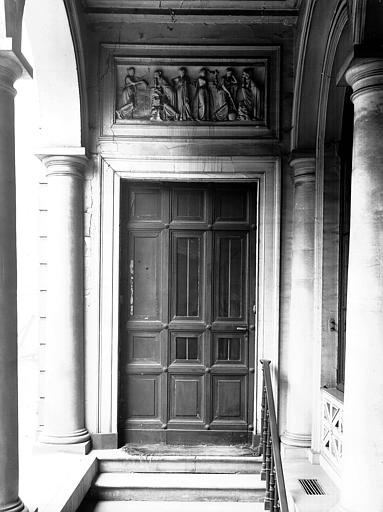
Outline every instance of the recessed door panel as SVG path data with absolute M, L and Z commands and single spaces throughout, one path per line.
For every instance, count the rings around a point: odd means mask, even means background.
M 127 381 L 128 392 L 127 409 L 127 414 L 130 419 L 142 420 L 149 419 L 159 419 L 159 408 L 161 388 L 159 375 L 147 375 L 130 375 Z
M 203 281 L 203 270 L 204 238 L 203 233 L 194 232 L 190 233 L 180 232 L 176 231 L 171 233 L 171 255 L 172 263 L 171 267 L 170 288 L 172 294 L 171 313 L 172 319 L 182 318 L 185 319 L 202 319 Z
M 213 365 L 233 365 L 235 366 L 247 364 L 248 345 L 247 341 L 249 336 L 231 332 L 220 332 L 218 333 L 214 333 L 213 346 Z
M 248 191 L 244 189 L 222 188 L 216 189 L 215 198 L 215 221 L 220 222 L 248 222 L 248 208 L 249 204 L 248 197 Z
M 120 335 L 119 431 L 121 444 L 131 441 L 193 443 L 246 441 L 249 437 L 249 427 L 253 422 L 253 374 L 249 366 L 254 366 L 256 330 L 252 311 L 255 299 L 256 185 L 144 184 L 123 182 L 121 189 L 121 224 Z
M 161 355 L 160 350 L 161 346 L 160 341 L 160 334 L 155 332 L 139 332 L 131 331 L 128 336 L 128 364 L 161 364 Z
M 206 191 L 202 189 L 181 188 L 177 187 L 172 189 L 172 221 L 206 221 Z
M 237 426 L 246 421 L 246 417 L 245 413 L 246 409 L 246 396 L 245 375 L 239 375 L 230 376 L 226 375 L 214 375 L 212 388 L 213 394 L 213 423 L 225 422 L 223 423 L 232 422 L 237 423 Z
M 175 367 L 185 365 L 200 365 L 204 364 L 204 342 L 203 344 L 204 337 L 203 333 L 193 332 L 171 331 L 170 364 Z
M 202 402 L 203 398 L 203 376 L 189 375 L 171 374 L 169 382 L 170 406 L 170 422 L 178 421 L 179 422 L 202 422 L 203 406 Z
M 214 304 L 215 320 L 245 321 L 247 312 L 246 293 L 247 289 L 246 285 L 247 265 L 247 233 L 237 233 L 229 234 L 225 232 L 217 232 L 215 235 L 215 259 L 214 263 L 215 271 L 215 277 L 214 281 L 216 286 L 214 296 Z
M 128 299 L 129 303 L 129 315 L 130 319 L 142 319 L 149 320 L 160 319 L 161 255 L 161 232 L 142 232 L 136 231 L 130 233 L 129 240 L 129 295 Z
M 162 212 L 162 196 L 160 188 L 150 188 L 134 187 L 129 190 L 128 197 L 129 221 L 144 221 L 161 220 Z

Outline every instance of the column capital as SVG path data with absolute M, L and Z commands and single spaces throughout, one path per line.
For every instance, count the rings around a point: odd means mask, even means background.
M 313 153 L 305 154 L 293 153 L 289 163 L 293 171 L 292 175 L 294 182 L 306 182 L 315 181 L 316 161 L 315 154 Z
M 21 63 L 14 59 L 10 57 L 8 53 L 2 52 L 0 50 L 0 89 L 4 90 L 13 95 L 14 96 L 16 95 L 16 91 L 13 86 L 16 80 L 22 76 L 23 70 Z
M 54 154 L 56 155 L 38 155 L 39 157 L 46 167 L 46 176 L 70 176 L 81 179 L 84 179 L 84 172 L 88 164 L 88 158 L 84 155 L 72 155 L 66 154 L 60 155 Z
M 15 81 L 22 76 L 29 77 L 33 75 L 33 72 L 31 67 L 23 55 L 15 52 L 11 48 L 7 49 L 0 49 L 0 89 L 5 90 L 15 96 L 16 92 L 13 86 Z
M 353 91 L 352 100 L 354 100 L 357 95 L 375 90 L 383 90 L 383 58 L 360 58 L 353 61 L 346 72 L 345 77 L 348 84 L 352 87 Z

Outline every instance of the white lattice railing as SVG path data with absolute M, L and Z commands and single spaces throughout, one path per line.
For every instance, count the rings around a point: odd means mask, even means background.
M 322 417 L 321 440 L 321 454 L 331 465 L 336 472 L 338 473 L 342 456 L 343 434 L 343 394 L 335 389 L 328 390 L 323 388 L 322 393 Z

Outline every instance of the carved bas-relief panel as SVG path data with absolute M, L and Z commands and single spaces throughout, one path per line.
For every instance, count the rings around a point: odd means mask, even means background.
M 279 121 L 279 47 L 199 47 L 147 45 L 103 45 L 101 58 L 100 79 L 102 90 L 102 116 L 101 137 L 118 136 L 206 137 L 211 136 L 277 138 Z
M 214 70 L 207 66 L 201 68 L 197 66 L 168 66 L 158 67 L 132 66 L 125 69 L 122 65 L 117 67 L 117 80 L 116 103 L 118 107 L 115 112 L 117 121 L 182 122 L 195 123 L 206 122 L 254 122 L 258 125 L 265 125 L 265 79 L 266 63 L 260 62 L 250 67 L 217 67 L 213 62 Z

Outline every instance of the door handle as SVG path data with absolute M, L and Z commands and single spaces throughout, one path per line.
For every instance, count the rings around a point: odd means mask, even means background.
M 239 331 L 244 332 L 248 330 L 248 328 L 246 327 L 237 327 L 236 330 Z

